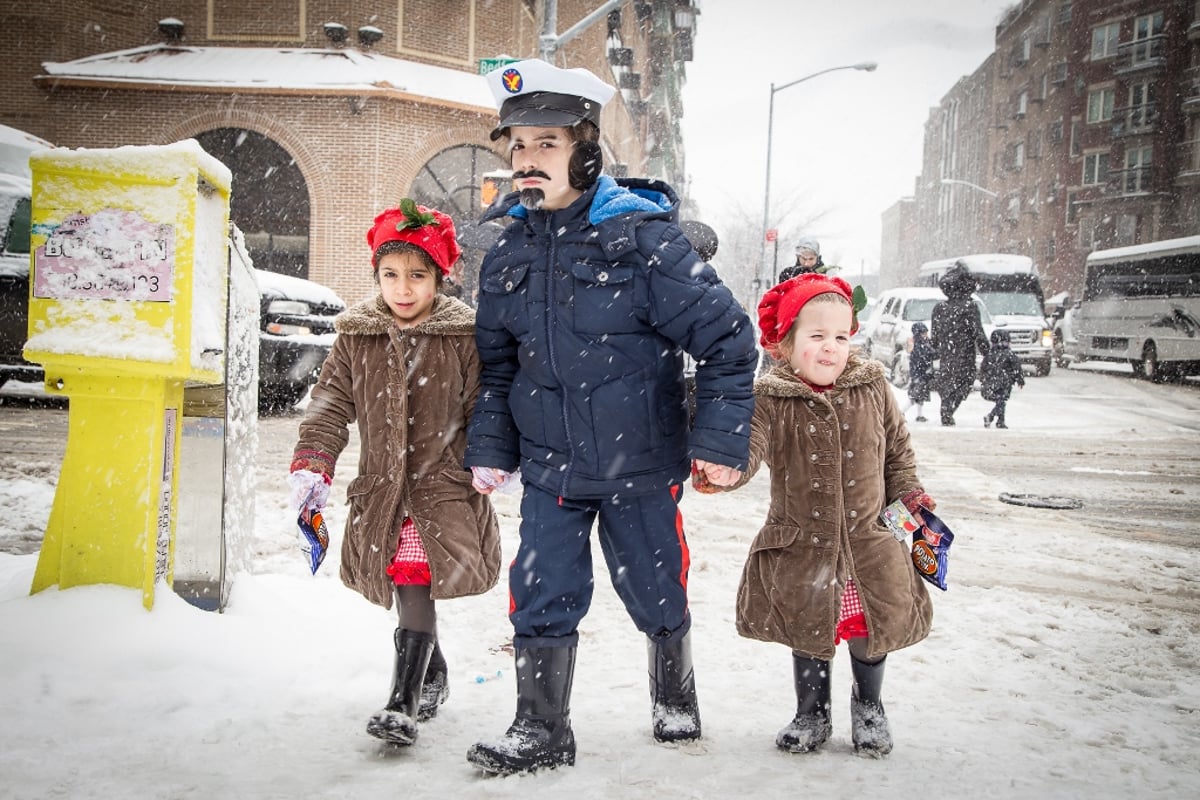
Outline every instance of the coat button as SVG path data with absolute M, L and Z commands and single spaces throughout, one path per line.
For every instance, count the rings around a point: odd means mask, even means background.
M 812 512 L 812 516 L 815 518 L 819 518 L 820 514 L 819 510 L 814 509 Z
M 851 510 L 848 515 L 852 518 L 856 518 L 857 516 L 857 511 L 855 510 Z
M 847 450 L 845 454 L 847 459 L 850 459 L 854 457 L 854 452 L 849 450 Z
M 807 427 L 810 433 L 815 433 L 816 429 L 815 425 L 811 424 Z
M 820 489 L 821 485 L 819 481 L 813 481 L 812 484 L 812 488 L 815 489 Z
M 813 454 L 810 454 L 810 459 L 812 462 L 816 462 L 819 456 L 815 453 L 811 453 Z
M 852 487 L 856 485 L 856 481 L 854 479 L 850 479 L 847 483 L 847 487 Z
M 601 271 L 601 272 L 597 274 L 597 279 L 602 283 L 606 282 L 609 278 L 609 274 L 605 271 Z
M 850 426 L 849 425 L 848 423 L 843 422 L 842 425 L 842 429 L 844 430 L 848 430 Z
M 505 290 L 511 292 L 513 288 L 513 282 L 509 281 L 505 283 Z

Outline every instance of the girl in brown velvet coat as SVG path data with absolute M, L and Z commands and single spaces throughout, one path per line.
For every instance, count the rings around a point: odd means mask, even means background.
M 446 662 L 437 644 L 435 600 L 484 593 L 498 582 L 500 552 L 498 526 L 489 499 L 471 488 L 471 473 L 462 467 L 468 423 L 479 392 L 480 364 L 474 337 L 474 311 L 463 302 L 438 292 L 460 251 L 450 217 L 407 201 L 380 214 L 367 235 L 379 294 L 348 309 L 334 322 L 338 335 L 313 389 L 293 457 L 291 483 L 302 497 L 314 488 L 322 505 L 339 455 L 348 443 L 350 423 L 357 423 L 361 447 L 357 474 L 348 487 L 349 512 L 341 552 L 342 581 L 371 601 L 388 608 L 397 603 L 399 622 L 394 638 L 396 656 L 390 700 L 367 724 L 369 734 L 395 744 L 410 745 L 417 737 L 417 722 L 434 716 L 448 695 Z
M 766 521 L 753 542 L 738 591 L 737 624 L 740 635 L 787 645 L 792 651 L 798 705 L 796 716 L 776 737 L 777 747 L 792 752 L 814 751 L 830 737 L 830 664 L 837 642 L 848 640 L 854 683 L 850 704 L 855 751 L 876 756 L 887 755 L 893 745 L 881 698 L 885 654 L 923 640 L 931 627 L 932 609 L 926 587 L 913 566 L 908 546 L 895 538 L 878 516 L 887 504 L 901 497 L 914 513 L 935 505 L 921 488 L 905 422 L 878 362 L 851 356 L 849 339 L 856 327 L 850 286 L 840 278 L 806 273 L 774 287 L 759 305 L 761 342 L 780 363 L 756 382 L 749 469 L 737 486 L 742 486 L 766 463 L 771 473 L 771 502 Z

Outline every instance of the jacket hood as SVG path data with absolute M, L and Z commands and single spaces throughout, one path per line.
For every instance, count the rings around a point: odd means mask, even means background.
M 335 331 L 340 334 L 359 335 L 375 335 L 386 334 L 395 324 L 395 320 L 382 295 L 378 294 L 372 298 L 359 302 L 337 316 L 334 322 Z M 435 335 L 465 335 L 474 333 L 475 310 L 456 298 L 445 295 L 436 295 L 431 316 L 407 332 Z
M 776 366 L 754 383 L 754 395 L 768 396 L 813 398 L 819 395 L 795 374 L 787 364 Z M 881 363 L 872 359 L 862 359 L 853 353 L 849 359 L 845 370 L 835 383 L 835 389 L 844 389 L 867 384 L 883 378 L 883 368 Z
M 968 298 L 976 290 L 976 282 L 966 265 L 958 261 L 954 266 L 947 270 L 939 281 L 938 287 L 948 299 L 959 299 Z

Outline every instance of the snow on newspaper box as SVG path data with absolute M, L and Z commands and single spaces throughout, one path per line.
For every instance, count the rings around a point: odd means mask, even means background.
M 29 158 L 33 173 L 29 329 L 24 357 L 44 366 L 47 392 L 70 396 L 67 449 L 31 591 L 99 582 L 141 588 L 145 607 L 152 607 L 156 581 L 170 581 L 184 386 L 220 384 L 224 379 L 230 171 L 192 140 L 161 146 L 37 151 Z

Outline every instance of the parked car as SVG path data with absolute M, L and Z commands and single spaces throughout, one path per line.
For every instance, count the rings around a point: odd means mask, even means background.
M 1080 304 L 1078 300 L 1074 300 L 1065 292 L 1047 300 L 1047 310 L 1051 318 L 1053 341 L 1052 347 L 1055 363 L 1060 367 L 1066 368 L 1072 363 L 1078 363 L 1085 360 L 1076 335 L 1074 320 Z
M 912 324 L 919 321 L 931 326 L 932 311 L 935 306 L 946 299 L 940 289 L 929 287 L 907 287 L 887 290 L 879 296 L 877 318 L 873 324 L 869 340 L 869 355 L 882 363 L 888 372 L 890 381 L 899 388 L 908 384 L 908 355 Z M 972 297 L 979 308 L 985 334 L 989 336 L 995 327 L 987 308 L 977 295 Z
M 259 359 L 259 408 L 265 412 L 289 408 L 302 399 L 315 381 L 334 339 L 333 318 L 346 308 L 346 303 L 331 290 L 315 282 L 255 269 L 261 300 Z M 0 386 L 10 379 L 25 382 L 43 381 L 42 366 L 24 360 L 23 351 L 28 332 L 29 275 L 30 265 L 31 182 L 21 175 L 0 175 Z
M 857 347 L 863 356 L 870 357 L 870 339 L 871 333 L 879 316 L 879 304 L 878 299 L 868 299 L 868 303 L 857 315 L 858 329 L 850 338 L 851 348 Z

